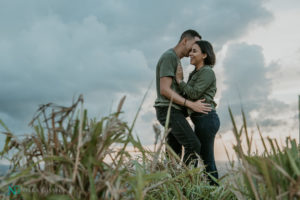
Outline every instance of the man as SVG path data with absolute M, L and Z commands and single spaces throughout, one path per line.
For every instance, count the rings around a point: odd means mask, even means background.
M 184 112 L 183 107 L 187 107 L 197 112 L 206 113 L 211 110 L 210 105 L 205 103 L 201 103 L 205 100 L 199 100 L 195 102 L 186 99 L 179 95 L 179 88 L 175 78 L 177 66 L 180 64 L 180 59 L 184 57 L 188 57 L 190 51 L 195 41 L 200 40 L 201 36 L 194 30 L 188 30 L 183 32 L 178 43 L 175 47 L 168 50 L 160 57 L 156 69 L 156 80 L 157 98 L 154 106 L 156 110 L 156 114 L 157 118 L 162 125 L 165 126 L 168 108 L 171 101 L 171 107 L 169 123 L 171 130 L 167 137 L 167 143 L 180 158 L 182 146 L 185 148 L 184 161 L 188 165 L 192 160 L 197 158 L 195 153 L 200 154 L 201 145 L 199 140 L 187 121 Z

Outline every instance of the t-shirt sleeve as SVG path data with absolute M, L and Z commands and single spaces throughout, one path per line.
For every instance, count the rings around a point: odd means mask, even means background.
M 160 78 L 163 77 L 173 77 L 175 76 L 176 64 L 176 58 L 175 58 L 170 55 L 163 57 L 160 64 Z

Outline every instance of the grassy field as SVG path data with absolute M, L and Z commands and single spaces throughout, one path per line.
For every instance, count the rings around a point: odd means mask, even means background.
M 37 112 L 31 123 L 34 133 L 24 138 L 17 138 L 1 120 L 0 122 L 5 131 L 1 133 L 6 135 L 5 145 L 0 155 L 10 161 L 11 167 L 7 174 L 0 178 L 0 198 L 5 199 L 57 199 L 156 199 L 273 199 L 300 199 L 300 162 L 299 153 L 300 149 L 295 140 L 287 138 L 285 148 L 279 148 L 277 141 L 269 138 L 265 139 L 261 136 L 261 140 L 265 148 L 264 154 L 251 154 L 252 139 L 248 132 L 247 123 L 243 112 L 243 123 L 239 128 L 229 108 L 229 113 L 231 117 L 236 141 L 234 148 L 238 157 L 239 165 L 234 166 L 232 161 L 232 168 L 218 181 L 220 186 L 210 186 L 206 180 L 207 175 L 201 165 L 196 168 L 185 166 L 174 153 L 168 160 L 165 155 L 164 140 L 168 132 L 168 126 L 162 133 L 157 126 L 153 126 L 155 138 L 154 150 L 147 149 L 141 143 L 139 139 L 133 136 L 132 132 L 139 110 L 131 125 L 120 119 L 121 111 L 125 96 L 120 102 L 116 112 L 99 120 L 89 118 L 87 112 L 83 107 L 83 99 L 81 95 L 70 107 L 66 107 L 50 104 L 41 106 Z M 247 148 L 241 146 L 241 136 L 246 137 Z M 134 149 L 134 154 L 127 148 Z

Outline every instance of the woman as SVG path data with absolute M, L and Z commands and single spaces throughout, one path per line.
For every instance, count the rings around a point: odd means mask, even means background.
M 189 109 L 188 113 L 191 119 L 195 126 L 195 132 L 200 140 L 201 144 L 201 155 L 200 155 L 203 160 L 206 170 L 206 172 L 213 176 L 217 179 L 218 175 L 214 157 L 214 142 L 215 136 L 220 126 L 220 122 L 217 114 L 215 109 L 216 105 L 214 101 L 214 97 L 216 93 L 216 78 L 213 70 L 212 69 L 215 63 L 215 54 L 212 45 L 207 41 L 202 40 L 195 42 L 189 55 L 190 59 L 190 64 L 194 65 L 195 67 L 194 71 L 190 73 L 187 84 L 183 80 L 183 76 L 182 67 L 178 66 L 176 74 L 176 80 L 183 95 L 190 100 L 194 100 L 205 99 L 205 102 L 211 104 L 213 110 L 206 114 L 194 112 Z M 218 184 L 208 176 L 210 183 L 213 185 Z

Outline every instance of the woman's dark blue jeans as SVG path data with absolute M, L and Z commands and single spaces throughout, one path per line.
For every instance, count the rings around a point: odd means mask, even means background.
M 187 165 L 193 160 L 197 159 L 196 154 L 200 155 L 201 145 L 200 141 L 186 119 L 184 111 L 176 109 L 171 107 L 170 115 L 169 126 L 171 130 L 166 139 L 167 144 L 171 147 L 178 156 L 181 157 L 182 151 L 182 145 L 184 148 L 184 155 L 183 160 Z M 168 106 L 162 106 L 160 107 L 155 107 L 156 111 L 156 115 L 158 120 L 162 126 L 165 126 L 167 116 Z
M 219 118 L 215 110 L 213 110 L 207 114 L 197 113 L 192 113 L 190 117 L 195 126 L 195 132 L 199 139 L 201 143 L 201 148 L 200 155 L 204 163 L 206 170 L 207 173 L 209 173 L 217 179 L 218 179 L 218 173 L 215 162 L 214 155 L 214 144 L 215 136 L 218 130 L 219 130 L 220 124 Z M 213 185 L 217 184 L 208 176 L 209 180 L 212 185 Z

